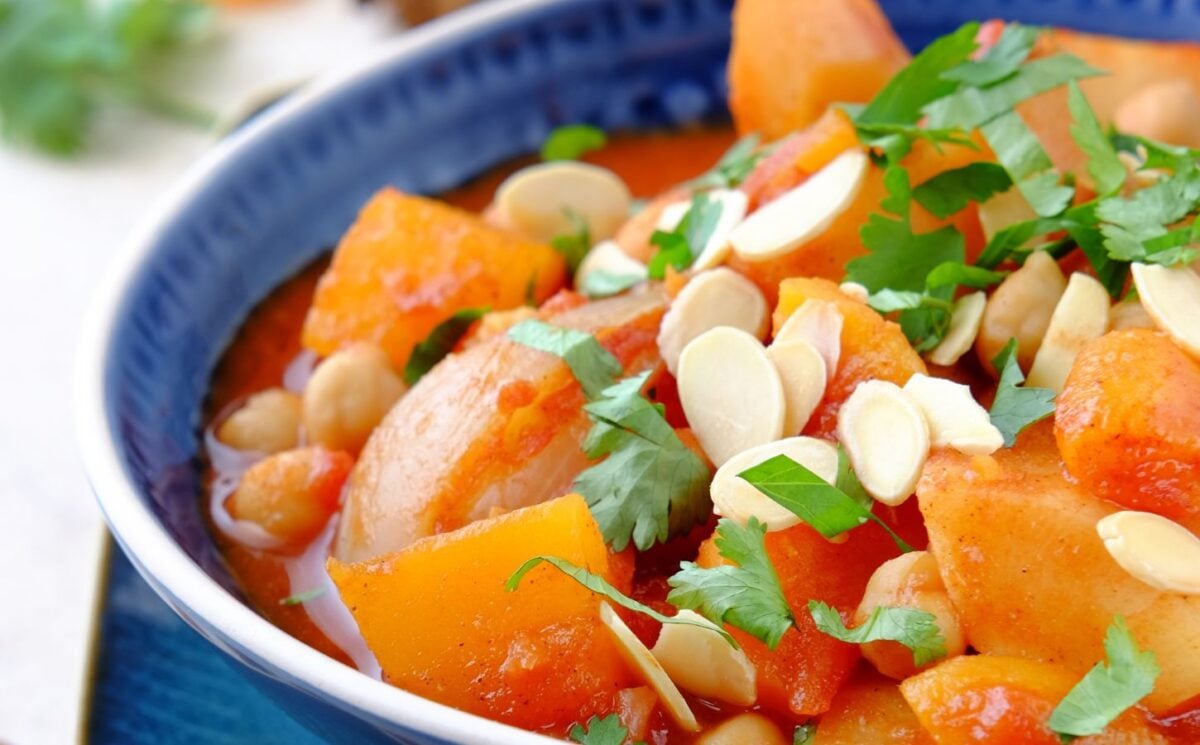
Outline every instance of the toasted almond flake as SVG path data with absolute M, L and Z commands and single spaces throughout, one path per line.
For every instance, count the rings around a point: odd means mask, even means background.
M 905 395 L 914 403 L 924 416 L 929 428 L 932 447 L 949 447 L 969 455 L 989 455 L 1004 445 L 1002 433 L 991 423 L 989 413 L 974 399 L 968 386 L 918 373 L 912 376 L 902 389 Z
M 732 646 L 716 631 L 717 627 L 701 615 L 689 610 L 680 610 L 676 617 L 708 626 L 711 630 L 692 625 L 664 624 L 657 641 L 651 652 L 672 680 L 682 689 L 704 698 L 715 699 L 740 706 L 752 706 L 756 700 L 756 671 L 743 650 Z
M 607 602 L 600 601 L 600 619 L 611 632 L 621 654 L 627 664 L 639 673 L 646 683 L 655 691 L 670 716 L 684 731 L 695 732 L 699 730 L 699 723 L 678 688 L 649 649 L 643 644 Z
M 1134 511 L 1120 511 L 1098 520 L 1096 527 L 1107 551 L 1118 564 L 1133 577 L 1150 586 L 1167 592 L 1200 595 L 1200 539 L 1183 526 L 1157 514 Z
M 756 285 L 737 272 L 726 268 L 717 268 L 697 275 L 689 281 L 674 300 L 662 319 L 657 341 L 664 362 L 672 374 L 677 374 L 679 357 L 684 347 L 701 334 L 714 328 L 725 326 L 740 329 L 759 338 L 765 335 L 769 318 L 769 309 L 765 298 Z
M 578 230 L 572 215 L 586 221 L 592 241 L 610 239 L 629 217 L 632 199 L 629 189 L 617 175 L 605 168 L 575 161 L 557 161 L 528 166 L 509 176 L 498 188 L 495 199 L 496 206 L 516 229 L 536 240 L 547 242 L 560 235 L 575 234 Z
M 837 434 L 863 487 L 875 500 L 890 506 L 896 506 L 906 501 L 913 492 L 930 449 L 929 429 L 924 416 L 897 385 L 886 381 L 870 380 L 858 385 L 839 411 Z
M 1135 297 L 1131 297 L 1114 304 L 1110 312 L 1110 330 L 1145 329 L 1157 329 L 1158 327 L 1154 320 L 1146 311 L 1139 299 Z
M 979 221 L 985 237 L 989 241 L 1000 231 L 1014 224 L 1037 218 L 1037 215 L 1018 188 L 1013 187 L 1000 194 L 996 195 L 979 205 L 978 210 Z
M 992 361 L 1013 338 L 1018 341 L 1018 360 L 1023 370 L 1028 370 L 1042 342 L 1055 309 L 1066 288 L 1067 279 L 1052 256 L 1044 251 L 1037 251 L 1028 257 L 1022 267 L 1006 277 L 992 293 L 987 302 L 975 347 L 980 360 L 988 371 L 996 374 L 992 367 Z
M 823 397 L 826 388 L 827 374 L 824 359 L 810 343 L 800 340 L 774 344 L 767 349 L 767 353 L 779 374 L 783 385 L 786 407 L 784 426 L 784 434 L 796 434 L 802 431 Z
M 707 270 L 722 265 L 731 252 L 730 235 L 734 229 L 745 218 L 749 202 L 747 194 L 741 190 L 717 189 L 707 193 L 708 197 L 720 204 L 721 212 L 713 231 L 699 255 L 695 257 L 692 268 L 697 271 Z M 671 231 L 675 229 L 691 207 L 691 200 L 671 203 L 663 209 L 656 226 L 658 230 Z
M 980 291 L 963 296 L 955 302 L 949 327 L 944 338 L 928 355 L 928 359 L 935 364 L 943 366 L 953 365 L 967 352 L 972 348 L 979 333 L 987 301 L 986 293 Z
M 730 238 L 735 254 L 748 261 L 764 261 L 787 254 L 821 234 L 852 204 L 860 191 L 869 166 L 868 158 L 862 150 L 855 148 L 846 151 L 798 186 L 754 212 L 732 231 Z
M 1060 393 L 1076 357 L 1086 343 L 1103 335 L 1108 330 L 1110 303 L 1108 293 L 1097 279 L 1081 273 L 1074 273 L 1068 282 L 1066 290 L 1056 306 L 1047 329 L 1029 372 L 1027 386 L 1044 387 Z
M 775 336 L 772 345 L 782 345 L 797 341 L 807 342 L 823 357 L 826 367 L 827 381 L 832 379 L 836 374 L 840 360 L 841 348 L 841 339 L 844 317 L 835 303 L 829 301 L 810 299 L 801 304 L 788 318 Z
M 1132 268 L 1133 278 L 1143 307 L 1160 329 L 1167 333 L 1177 344 L 1192 355 L 1200 358 L 1200 277 L 1195 269 L 1185 266 L 1168 267 L 1138 263 L 1133 263 Z
M 759 491 L 742 478 L 738 474 L 775 456 L 785 455 L 830 483 L 836 480 L 838 460 L 836 449 L 826 441 L 810 437 L 791 437 L 748 449 L 735 455 L 717 470 L 710 488 L 715 514 L 745 525 L 752 516 L 763 523 L 768 531 L 784 530 L 801 522 L 799 517 Z
M 839 289 L 842 293 L 853 299 L 865 304 L 869 301 L 870 294 L 869 290 L 863 285 L 856 282 L 848 281 L 840 284 Z
M 759 340 L 745 331 L 728 327 L 718 327 L 702 334 L 690 342 L 680 354 L 677 381 L 679 397 L 691 428 L 709 458 L 719 467 L 738 452 L 778 439 L 782 436 L 786 407 L 781 380 Z
M 575 287 L 583 287 L 589 275 L 595 272 L 602 272 L 615 277 L 634 276 L 644 279 L 649 275 L 646 265 L 625 253 L 618 244 L 611 240 L 607 240 L 599 243 L 590 250 L 580 264 L 575 276 Z

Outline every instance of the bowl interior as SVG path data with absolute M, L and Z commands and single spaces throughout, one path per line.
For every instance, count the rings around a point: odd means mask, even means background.
M 607 129 L 666 127 L 725 117 L 724 68 L 733 0 L 509 0 L 492 3 L 403 36 L 379 62 L 325 82 L 237 133 L 187 180 L 118 266 L 97 328 L 96 353 L 80 368 L 85 396 L 95 396 L 106 443 L 84 436 L 84 451 L 114 447 L 121 483 L 97 481 L 102 507 L 111 515 L 120 501 L 139 498 L 179 547 L 215 581 L 236 592 L 201 520 L 197 456 L 201 410 L 212 368 L 248 310 L 283 279 L 335 243 L 370 194 L 385 184 L 428 195 L 444 191 L 511 157 L 535 150 L 553 125 L 584 120 Z M 884 0 L 883 4 L 908 44 L 918 46 L 970 18 L 1002 17 L 1149 37 L 1200 39 L 1200 4 L 1155 0 Z M 134 562 L 153 579 L 156 559 L 132 549 Z M 186 618 L 204 628 L 189 608 L 175 602 Z M 128 547 L 131 539 L 114 520 L 118 540 Z

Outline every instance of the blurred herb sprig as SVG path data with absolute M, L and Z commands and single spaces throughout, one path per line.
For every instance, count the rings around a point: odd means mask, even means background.
M 213 115 L 180 101 L 157 81 L 164 59 L 198 37 L 212 25 L 214 9 L 199 0 L 115 0 L 102 5 L 86 0 L 0 0 L 0 135 L 12 142 L 62 156 L 76 153 L 86 145 L 90 126 L 98 108 L 106 102 L 121 101 L 149 111 L 199 125 L 211 125 Z

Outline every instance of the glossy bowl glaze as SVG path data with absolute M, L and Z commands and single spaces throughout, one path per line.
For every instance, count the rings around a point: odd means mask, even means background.
M 585 120 L 608 129 L 673 126 L 725 116 L 724 60 L 728 50 L 731 0 L 495 0 L 402 35 L 368 64 L 323 78 L 216 147 L 157 208 L 114 265 L 90 314 L 76 373 L 77 430 L 89 477 L 115 537 L 148 582 L 191 626 L 240 663 L 248 677 L 298 720 L 332 742 L 483 743 L 549 742 L 540 737 L 445 707 L 358 674 L 278 630 L 243 604 L 220 560 L 200 516 L 199 417 L 211 370 L 247 312 L 285 278 L 333 244 L 371 193 L 386 184 L 421 193 L 439 193 L 513 156 L 535 150 L 552 126 Z M 919 45 L 971 18 L 1003 17 L 1148 37 L 1200 39 L 1200 3 L 1173 0 L 884 0 L 883 4 L 909 45 Z

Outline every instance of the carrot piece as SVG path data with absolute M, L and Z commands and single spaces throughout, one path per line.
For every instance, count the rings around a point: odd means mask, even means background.
M 397 553 L 367 562 L 347 563 L 329 559 L 329 572 L 390 683 L 434 700 L 525 728 L 565 727 L 611 705 L 618 691 L 631 685 L 632 679 L 598 613 L 599 597 L 546 564 L 532 570 L 514 593 L 505 590 L 505 581 L 525 561 L 535 555 L 555 555 L 613 581 L 608 550 L 583 498 L 577 495 L 568 496 L 482 521 L 454 532 L 426 538 Z
M 531 297 L 539 302 L 554 294 L 565 282 L 564 259 L 552 248 L 487 225 L 476 216 L 436 201 L 386 188 L 373 196 L 342 240 L 318 288 L 304 325 L 302 340 L 306 348 L 325 356 L 354 341 L 372 342 L 384 348 L 397 368 L 402 369 L 416 344 L 459 309 L 485 306 L 495 310 L 517 307 Z

